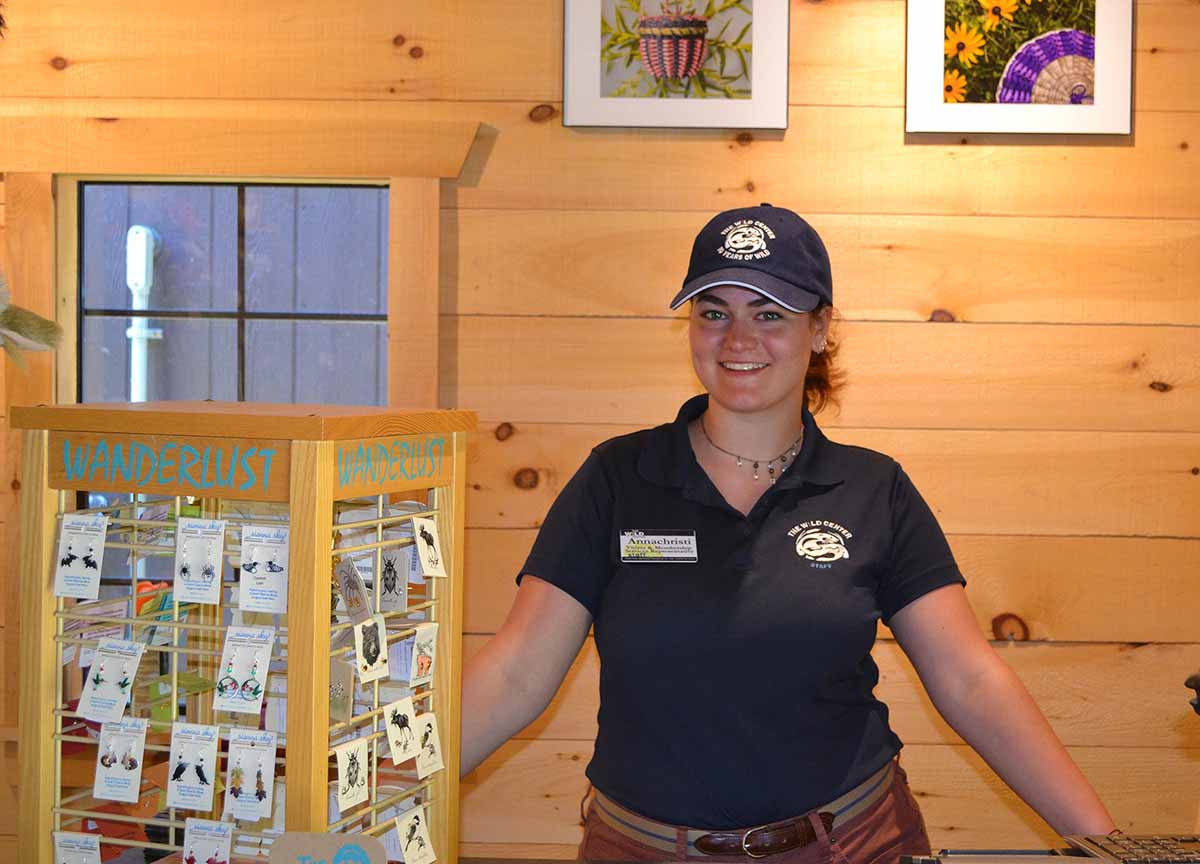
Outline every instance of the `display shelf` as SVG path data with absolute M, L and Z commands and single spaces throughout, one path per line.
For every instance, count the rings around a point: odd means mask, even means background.
M 138 846 L 184 856 L 185 819 L 195 817 L 231 823 L 234 856 L 265 856 L 281 830 L 358 833 L 384 837 L 394 830 L 396 816 L 421 807 L 439 861 L 457 861 L 463 517 L 466 434 L 475 427 L 474 415 L 459 411 L 403 413 L 374 408 L 188 402 L 13 408 L 10 425 L 25 432 L 21 473 L 20 860 L 52 864 L 52 832 L 100 830 L 102 847 Z M 91 781 L 101 752 L 98 723 L 81 716 L 90 708 L 79 655 L 97 646 L 107 626 L 111 636 L 143 645 L 123 716 L 147 721 L 136 801 L 94 799 Z M 331 667 L 348 658 L 360 666 L 348 604 L 339 600 L 334 570 L 349 558 L 363 571 L 369 610 L 382 615 L 382 633 L 372 630 L 373 648 L 402 658 L 414 650 L 418 625 L 437 624 L 430 680 L 410 683 L 407 669 L 391 666 L 388 679 L 350 686 L 348 717 L 332 717 Z M 260 821 L 236 819 L 223 808 L 231 735 L 265 728 L 277 732 L 272 812 Z M 173 724 L 180 722 L 218 727 L 212 803 L 202 811 L 166 804 Z M 249 611 L 239 607 L 243 536 L 249 528 L 288 528 L 286 611 Z M 61 521 L 66 514 L 107 516 L 98 599 L 55 596 L 56 553 Z M 222 711 L 215 696 L 230 628 L 272 627 L 275 635 L 267 669 L 241 673 L 244 700 L 259 683 L 266 692 L 260 713 Z M 434 713 L 444 767 L 420 778 L 412 760 L 392 763 L 386 732 L 388 702 L 411 696 L 417 714 Z M 221 525 L 219 561 L 206 561 L 220 579 L 216 602 L 183 602 L 177 593 L 188 586 L 179 570 L 187 563 L 185 516 Z M 366 801 L 339 809 L 336 749 L 350 741 L 364 742 Z M 403 593 L 397 583 L 397 562 L 419 553 L 413 527 L 430 523 L 439 543 L 445 578 L 403 567 Z M 385 590 L 392 606 L 380 610 Z

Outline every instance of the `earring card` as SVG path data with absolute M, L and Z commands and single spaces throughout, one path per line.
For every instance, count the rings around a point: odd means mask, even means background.
M 337 805 L 340 813 L 345 814 L 347 810 L 368 800 L 368 783 L 369 766 L 368 761 L 368 744 L 366 738 L 358 738 L 334 748 L 337 761 Z
M 225 521 L 180 517 L 177 523 L 176 536 L 175 591 L 180 603 L 219 604 L 222 581 Z
M 94 600 L 99 596 L 100 578 L 108 524 L 108 516 L 104 514 L 83 514 L 67 513 L 62 516 L 61 521 L 54 589 L 55 596 Z
M 272 627 L 230 627 L 227 632 L 222 651 L 219 675 L 213 698 L 213 710 L 259 715 L 265 692 L 275 632 Z
M 364 684 L 389 677 L 386 622 L 382 615 L 376 615 L 354 626 L 354 633 L 356 652 L 356 667 L 360 684 Z
M 419 517 L 412 517 L 413 530 L 423 575 L 427 577 L 446 577 L 447 573 L 444 567 L 441 544 L 438 535 L 437 525 L 434 519 Z
M 432 864 L 436 859 L 429 831 L 427 814 L 424 808 L 418 807 L 396 818 L 396 827 L 405 864 Z
M 257 821 L 271 816 L 275 773 L 276 735 L 272 732 L 235 728 L 230 731 L 227 761 L 227 777 L 224 812 L 240 820 Z
M 54 861 L 58 864 L 101 864 L 100 851 L 100 836 L 96 834 L 87 834 L 71 832 L 56 831 L 53 835 L 54 845 Z
M 245 612 L 287 613 L 289 534 L 289 528 L 285 526 L 248 525 L 241 529 L 241 555 L 239 565 L 239 609 Z
M 139 642 L 111 639 L 102 639 L 96 649 L 78 705 L 78 712 L 87 719 L 102 723 L 119 721 L 123 716 L 131 693 L 133 682 L 145 646 Z
M 360 623 L 368 619 L 373 613 L 362 576 L 353 558 L 342 555 L 335 570 L 336 583 L 348 616 L 353 623 Z
M 419 748 L 416 758 L 416 766 L 418 777 L 424 779 L 444 767 L 436 718 L 434 714 L 430 713 L 419 715 L 415 720 L 419 742 Z
M 145 739 L 148 722 L 145 718 L 131 718 L 115 722 L 102 724 L 98 746 L 97 760 L 94 778 L 93 797 L 99 799 L 135 803 L 139 800 L 144 757 Z
M 172 731 L 169 760 L 167 806 L 202 811 L 211 811 L 213 803 L 213 778 L 217 776 L 216 766 L 219 726 L 175 722 L 172 726 Z
M 232 842 L 233 824 L 190 817 L 186 819 L 182 861 L 186 864 L 229 864 Z

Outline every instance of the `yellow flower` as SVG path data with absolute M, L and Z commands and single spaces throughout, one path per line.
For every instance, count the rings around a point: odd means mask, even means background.
M 1026 5 L 1030 5 L 1035 2 L 1042 2 L 1042 0 L 1022 0 L 1024 1 Z
M 1013 13 L 1016 9 L 1018 0 L 979 0 L 980 5 L 984 10 L 986 15 L 983 25 L 985 31 L 989 31 L 999 25 L 1002 19 L 1012 22 L 1013 18 Z
M 960 21 L 954 28 L 947 27 L 944 45 L 944 52 L 947 57 L 956 56 L 963 66 L 970 66 L 974 64 L 982 52 L 982 47 L 985 40 L 981 33 L 974 27 Z
M 944 74 L 944 102 L 951 103 L 958 103 L 964 101 L 967 84 L 966 78 L 957 70 L 947 70 Z

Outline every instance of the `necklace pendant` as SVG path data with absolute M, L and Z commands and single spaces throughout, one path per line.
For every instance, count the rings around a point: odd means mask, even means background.
M 756 460 L 753 464 L 753 479 L 757 481 L 759 478 L 759 464 Z
M 743 463 L 743 461 L 740 457 L 736 457 L 736 461 L 737 467 L 742 467 Z

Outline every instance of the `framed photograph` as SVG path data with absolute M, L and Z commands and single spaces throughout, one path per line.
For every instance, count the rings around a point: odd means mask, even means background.
M 783 129 L 787 128 L 789 3 L 778 0 L 564 0 L 564 126 L 603 126 Z
M 907 4 L 906 132 L 976 132 L 1130 134 L 1131 125 L 1132 0 L 942 0 L 938 2 Z

